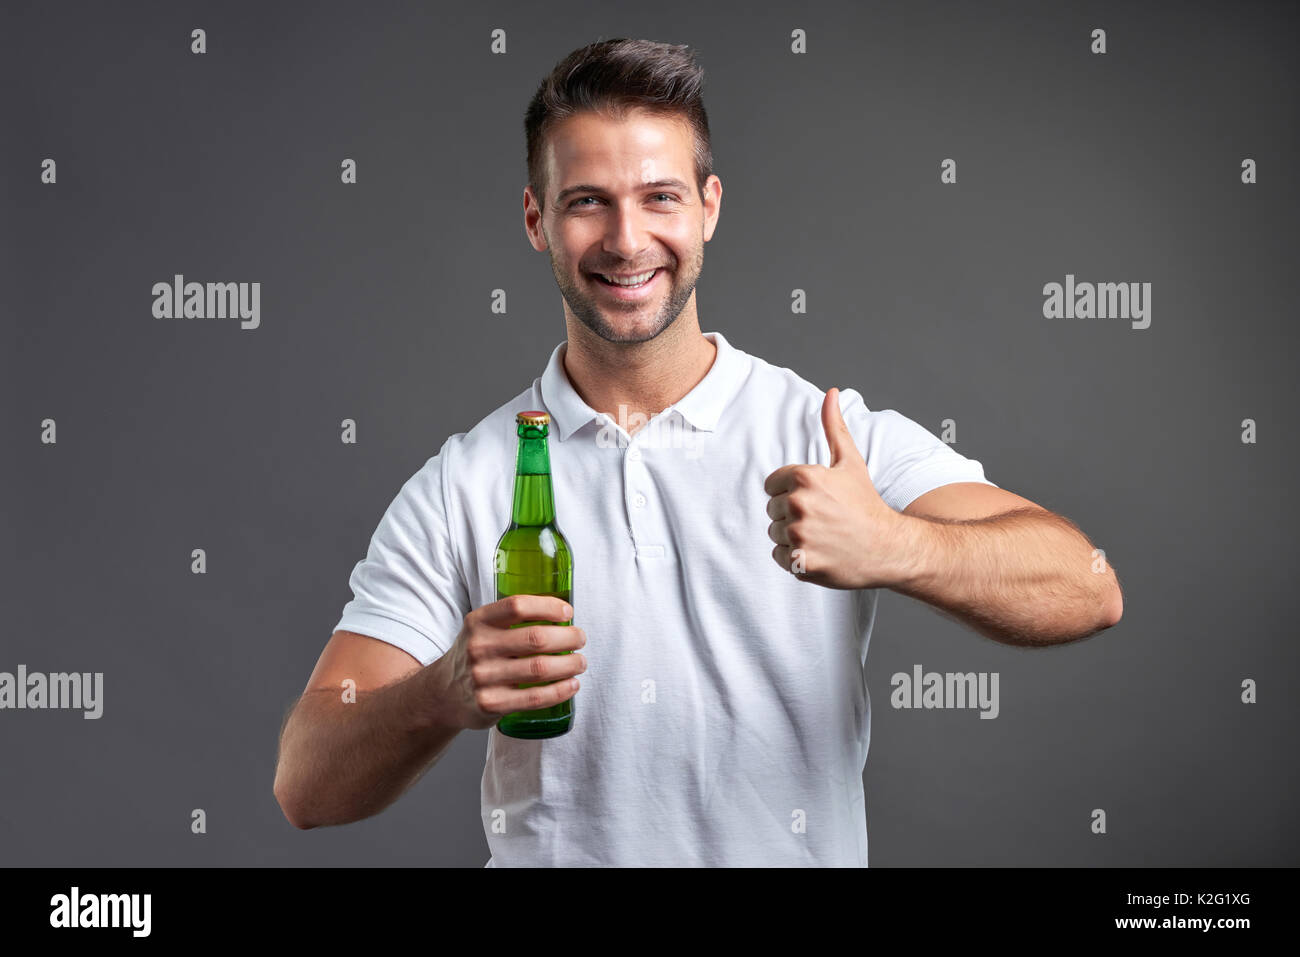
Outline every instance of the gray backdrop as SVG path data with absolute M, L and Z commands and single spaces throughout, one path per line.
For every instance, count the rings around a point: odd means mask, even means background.
M 392 808 L 361 824 L 297 832 L 271 796 L 277 733 L 350 594 L 346 581 L 391 497 L 440 445 L 532 382 L 565 330 L 548 258 L 531 250 L 522 227 L 523 111 L 540 78 L 571 49 L 601 37 L 640 36 L 693 45 L 701 57 L 724 205 L 697 293 L 702 327 L 819 385 L 858 388 L 870 408 L 895 408 L 937 433 L 954 418 L 959 452 L 982 461 L 990 480 L 1075 520 L 1116 566 L 1127 596 L 1123 623 L 1089 642 L 1033 652 L 998 645 L 893 592 L 884 594 L 868 661 L 874 732 L 865 776 L 871 865 L 1276 865 L 1297 863 L 1295 455 L 1283 446 L 1294 394 L 1298 78 L 1295 4 L 794 3 L 724 8 L 590 4 L 87 4 L 7 2 L 1 15 L 4 364 L 5 623 L 0 670 L 104 672 L 104 716 L 92 722 L 76 711 L 0 710 L 0 863 L 15 865 L 483 865 L 488 856 L 478 810 L 486 731 L 461 734 L 446 757 Z M 1000 716 L 890 708 L 891 674 L 924 669 L 1000 673 Z M 178 273 L 193 281 L 261 282 L 261 324 L 153 318 L 151 286 Z M 1077 280 L 1152 283 L 1151 324 L 1043 318 L 1043 284 Z M 808 315 L 790 314 L 794 288 L 808 291 Z M 339 182 L 344 158 L 358 161 L 358 184 Z M 342 419 L 357 420 L 359 443 L 340 442 Z M 508 291 L 508 314 L 489 311 L 495 288 Z M 190 53 L 192 29 L 207 30 L 207 53 Z M 939 182 L 944 159 L 957 160 L 958 183 Z M 190 572 L 193 548 L 206 549 L 207 574 Z M 207 834 L 191 834 L 192 809 L 207 812 Z M 791 53 L 791 31 L 807 31 L 808 53 Z M 1090 52 L 1094 28 L 1107 31 L 1107 53 Z M 1258 183 L 1240 181 L 1245 158 L 1258 163 Z M 490 52 L 492 30 L 506 31 L 507 53 Z M 1258 681 L 1258 703 L 1242 703 L 1244 680 Z M 57 444 L 41 442 L 43 420 L 57 422 Z M 57 183 L 40 182 L 45 159 L 57 162 Z M 1257 422 L 1257 443 L 1242 442 L 1243 419 Z M 1106 834 L 1090 830 L 1096 808 L 1107 812 Z

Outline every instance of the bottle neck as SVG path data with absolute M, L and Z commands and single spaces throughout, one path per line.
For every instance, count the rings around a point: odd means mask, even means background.
M 518 447 L 512 511 L 512 523 L 516 526 L 542 526 L 555 524 L 555 510 L 546 427 L 519 425 L 518 430 Z

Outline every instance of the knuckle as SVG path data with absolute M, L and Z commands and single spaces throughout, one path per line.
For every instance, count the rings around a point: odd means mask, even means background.
M 524 638 L 528 648 L 539 649 L 544 646 L 545 640 L 539 626 L 534 625 L 526 627 Z
M 547 675 L 549 668 L 549 660 L 540 656 L 528 659 L 527 666 L 528 674 L 532 677 L 537 678 L 541 678 Z
M 478 664 L 470 667 L 470 675 L 472 683 L 476 688 L 481 687 L 487 684 L 488 670 L 483 664 Z
M 488 690 L 481 689 L 475 692 L 474 701 L 479 710 L 490 713 L 493 711 L 493 703 L 494 697 Z
M 541 707 L 547 704 L 548 691 L 543 688 L 533 688 L 527 690 L 526 700 L 527 704 L 527 710 L 533 710 Z

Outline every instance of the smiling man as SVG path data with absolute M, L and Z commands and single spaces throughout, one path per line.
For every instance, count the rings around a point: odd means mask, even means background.
M 489 729 L 480 801 L 492 865 L 867 865 L 863 772 L 870 738 L 870 705 L 864 670 L 879 589 L 889 588 L 922 600 L 994 640 L 1025 646 L 1077 640 L 1117 623 L 1123 610 L 1118 581 L 1073 523 L 989 482 L 982 469 L 896 410 L 870 411 L 856 390 L 824 390 L 700 327 L 695 289 L 721 210 L 722 183 L 713 173 L 700 70 L 687 48 L 636 40 L 606 40 L 575 51 L 542 83 L 526 114 L 529 184 L 524 193 L 524 226 L 534 249 L 547 253 L 562 297 L 566 331 L 538 379 L 467 432 L 451 436 L 394 497 L 350 579 L 353 594 L 283 731 L 274 791 L 289 821 L 304 828 L 355 821 L 383 810 L 440 757 L 461 729 Z M 573 626 L 508 627 L 529 620 L 565 621 L 570 612 L 558 598 L 494 599 L 493 548 L 510 518 L 517 411 L 547 411 L 557 517 L 574 553 Z M 493 727 L 503 713 L 574 700 L 573 730 L 548 740 L 510 739 Z

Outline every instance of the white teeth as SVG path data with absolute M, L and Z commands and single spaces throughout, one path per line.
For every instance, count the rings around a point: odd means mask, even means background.
M 602 278 L 613 284 L 626 287 L 641 285 L 649 280 L 654 274 L 656 270 L 651 271 L 635 276 L 624 279 L 600 274 Z

